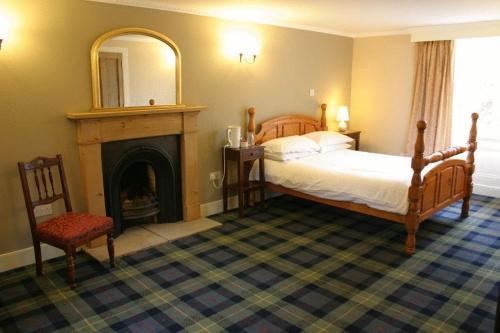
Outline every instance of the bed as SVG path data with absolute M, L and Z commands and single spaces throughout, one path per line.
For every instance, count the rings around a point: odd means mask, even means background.
M 469 212 L 469 202 L 472 191 L 472 176 L 474 172 L 474 153 L 476 149 L 477 124 L 478 114 L 473 112 L 471 129 L 466 145 L 453 147 L 424 156 L 424 132 L 426 128 L 425 120 L 416 123 L 418 131 L 412 158 L 344 150 L 311 156 L 285 163 L 266 159 L 266 188 L 274 192 L 278 192 L 404 224 L 407 232 L 405 252 L 412 255 L 415 251 L 416 237 L 419 224 L 440 210 L 457 201 L 462 200 L 461 218 L 467 217 Z M 253 134 L 256 146 L 274 139 L 305 134 L 318 131 L 326 131 L 326 104 L 321 104 L 321 118 L 318 120 L 308 116 L 291 115 L 274 118 L 261 123 L 257 133 L 255 123 L 255 108 L 248 108 L 249 119 L 248 132 Z M 355 167 L 362 164 L 370 165 L 369 169 Z M 359 190 L 355 191 L 345 191 L 350 187 Z

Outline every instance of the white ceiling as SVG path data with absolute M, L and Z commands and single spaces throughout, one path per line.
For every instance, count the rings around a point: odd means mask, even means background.
M 500 20 L 500 0 L 266 0 L 89 0 L 94 1 L 150 8 L 237 20 L 247 21 L 343 35 L 353 37 L 394 34 L 409 32 L 412 28 L 431 26 L 473 22 Z

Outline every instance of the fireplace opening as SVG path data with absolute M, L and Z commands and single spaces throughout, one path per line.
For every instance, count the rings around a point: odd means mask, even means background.
M 124 221 L 131 221 L 131 224 L 137 224 L 150 221 L 157 222 L 157 215 L 160 212 L 156 186 L 156 176 L 153 167 L 147 163 L 140 162 L 132 165 L 125 171 L 120 187 L 120 191 L 121 211 Z
M 164 136 L 158 137 L 110 142 L 102 145 L 102 155 L 103 175 L 105 187 L 105 200 L 107 214 L 113 218 L 115 229 L 115 236 L 121 234 L 126 228 L 146 223 L 157 223 L 174 222 L 182 220 L 182 197 L 180 179 L 179 142 L 178 136 Z

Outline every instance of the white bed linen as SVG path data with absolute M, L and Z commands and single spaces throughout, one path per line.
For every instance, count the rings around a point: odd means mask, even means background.
M 406 214 L 408 210 L 408 191 L 413 173 L 411 166 L 411 158 L 356 151 L 348 149 L 343 149 L 285 162 L 265 159 L 265 173 L 266 181 L 308 194 L 323 198 L 342 201 L 348 201 L 367 205 L 380 210 L 402 214 Z M 258 169 L 255 162 L 251 177 L 255 180 L 258 175 Z M 422 175 L 429 169 L 426 168 Z

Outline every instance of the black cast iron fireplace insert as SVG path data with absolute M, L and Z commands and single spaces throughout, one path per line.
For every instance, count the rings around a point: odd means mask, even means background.
M 128 227 L 146 223 L 155 223 L 173 222 L 182 220 L 182 203 L 179 136 L 174 135 L 109 142 L 102 145 L 102 161 L 105 195 L 106 213 L 114 219 L 115 236 L 119 235 Z

